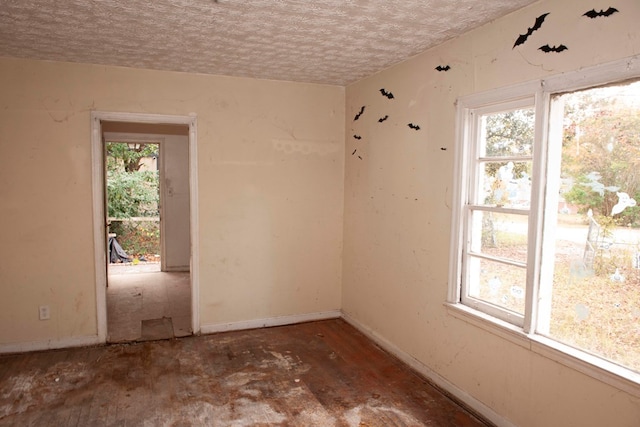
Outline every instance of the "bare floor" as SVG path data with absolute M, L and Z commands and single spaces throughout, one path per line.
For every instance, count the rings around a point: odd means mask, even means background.
M 158 341 L 0 356 L 0 425 L 113 426 L 465 426 L 483 426 L 481 422 L 449 399 L 396 359 L 383 351 L 343 320 L 337 319 L 296 325 Z
M 158 264 L 120 265 L 109 265 L 107 296 L 107 325 L 108 341 L 113 343 L 118 342 L 143 341 L 187 336 L 191 334 L 191 299 L 189 273 L 170 273 L 160 272 Z

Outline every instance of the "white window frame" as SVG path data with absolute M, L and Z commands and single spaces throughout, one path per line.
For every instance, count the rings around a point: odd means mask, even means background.
M 554 239 L 543 239 L 543 234 L 550 235 L 555 224 L 549 216 L 556 211 L 552 209 L 545 215 L 545 202 L 552 206 L 559 180 L 547 179 L 547 170 L 559 170 L 560 155 L 549 155 L 548 150 L 560 149 L 561 143 L 562 124 L 553 119 L 561 105 L 552 101 L 553 95 L 640 78 L 640 54 L 628 58 L 526 83 L 462 97 L 457 100 L 455 161 L 453 180 L 454 184 L 450 254 L 449 284 L 447 304 L 449 314 L 503 337 L 519 345 L 564 364 L 634 395 L 640 397 L 640 374 L 596 356 L 561 343 L 547 336 L 549 325 L 551 283 L 548 279 L 550 272 L 541 269 L 543 254 L 554 254 L 549 249 Z M 477 129 L 474 125 L 475 117 L 486 112 L 503 111 L 508 107 L 519 108 L 527 101 L 532 99 L 535 113 L 532 184 L 529 216 L 527 265 L 533 267 L 527 269 L 525 296 L 525 313 L 523 317 L 505 315 L 506 310 L 494 310 L 463 297 L 462 282 L 464 276 L 463 255 L 466 246 L 465 223 L 468 219 L 467 208 L 471 187 L 474 183 L 472 163 L 475 153 Z M 545 190 L 549 195 L 545 200 Z
M 546 102 L 540 101 L 544 96 L 542 81 L 535 81 L 460 98 L 457 103 L 457 119 L 456 164 L 454 170 L 454 198 L 452 227 L 450 285 L 448 303 L 461 304 L 521 328 L 526 333 L 532 331 L 533 317 L 533 303 L 535 299 L 533 282 L 537 279 L 533 275 L 535 269 L 527 269 L 527 283 L 525 289 L 525 312 L 523 317 L 513 315 L 505 310 L 493 309 L 482 303 L 469 301 L 463 296 L 461 279 L 464 273 L 463 262 L 463 250 L 466 237 L 464 222 L 467 217 L 467 209 L 470 190 L 474 183 L 474 177 L 470 176 L 472 158 L 477 145 L 476 136 L 477 120 L 479 116 L 488 112 L 501 111 L 532 106 L 535 112 L 535 125 L 533 155 L 534 165 L 538 165 L 543 157 L 543 143 L 545 123 L 541 118 L 545 116 L 544 106 Z M 535 226 L 541 211 L 539 200 L 540 186 L 540 175 L 537 171 L 532 178 L 531 197 L 529 212 L 528 241 L 539 241 L 538 232 Z M 534 265 L 541 249 L 536 247 L 528 251 L 527 265 Z
M 481 133 L 480 129 L 482 116 L 487 114 L 518 109 L 535 108 L 536 92 L 538 92 L 538 84 L 521 86 L 516 97 L 503 102 L 487 104 L 483 104 L 478 107 L 466 106 L 464 111 L 466 124 L 468 131 L 468 142 L 465 146 L 465 156 L 469 163 L 473 160 L 479 163 L 482 161 L 478 153 L 481 143 L 478 137 Z M 470 211 L 499 212 L 526 215 L 529 219 L 529 226 L 531 226 L 531 216 L 533 205 L 528 209 L 513 209 L 486 206 L 471 202 L 472 193 L 478 190 L 476 182 L 478 169 L 470 164 L 469 167 L 464 169 L 468 172 L 474 170 L 476 174 L 468 174 L 468 179 L 464 189 L 466 193 L 464 200 L 463 209 L 460 214 L 463 217 L 462 221 L 471 221 Z M 518 326 L 524 327 L 527 314 L 523 316 L 500 308 L 481 300 L 468 296 L 466 281 L 461 280 L 460 299 L 461 303 Z M 461 276 L 466 277 L 472 273 L 467 271 L 470 267 L 468 260 L 472 258 L 461 251 Z M 462 226 L 463 241 L 473 240 L 464 233 L 473 230 L 473 226 Z M 541 146 L 536 142 L 540 135 L 534 135 L 533 154 L 530 159 L 533 163 L 536 152 L 535 147 Z M 530 253 L 524 267 L 528 266 L 533 258 Z M 505 261 L 504 263 L 510 265 L 523 264 L 513 261 Z M 501 157 L 500 160 L 508 161 L 517 159 Z M 527 276 L 527 284 L 532 279 Z M 529 305 L 525 303 L 525 308 Z

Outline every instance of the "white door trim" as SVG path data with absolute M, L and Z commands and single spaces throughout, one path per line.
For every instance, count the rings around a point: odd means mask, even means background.
M 93 204 L 93 230 L 96 298 L 97 330 L 99 342 L 106 342 L 107 335 L 106 287 L 107 283 L 105 206 L 104 179 L 104 149 L 102 140 L 101 121 L 110 121 L 158 124 L 183 124 L 189 126 L 189 175 L 190 197 L 190 227 L 191 255 L 190 268 L 191 292 L 192 330 L 194 334 L 200 333 L 199 289 L 199 243 L 198 238 L 199 232 L 198 214 L 197 149 L 197 117 L 193 113 L 186 116 L 116 112 L 91 111 L 91 118 L 92 186 Z

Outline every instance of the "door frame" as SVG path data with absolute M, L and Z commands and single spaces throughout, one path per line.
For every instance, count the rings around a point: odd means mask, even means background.
M 105 205 L 106 196 L 105 191 L 105 150 L 102 135 L 102 121 L 109 121 L 154 124 L 183 124 L 189 126 L 189 183 L 190 217 L 190 245 L 191 249 L 190 264 L 191 308 L 191 325 L 193 334 L 200 334 L 199 285 L 199 232 L 198 211 L 197 136 L 197 117 L 194 113 L 187 116 L 119 112 L 91 111 L 91 118 L 92 188 L 93 204 L 93 230 L 96 297 L 97 333 L 99 342 L 107 343 L 107 300 L 106 296 L 107 278 L 107 231 Z

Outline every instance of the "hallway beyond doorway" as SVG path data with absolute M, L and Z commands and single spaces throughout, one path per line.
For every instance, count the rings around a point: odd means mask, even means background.
M 108 334 L 107 341 L 111 343 L 165 339 L 191 335 L 191 297 L 189 272 L 159 272 L 159 264 L 150 263 L 134 265 L 110 265 L 107 292 L 107 312 Z

